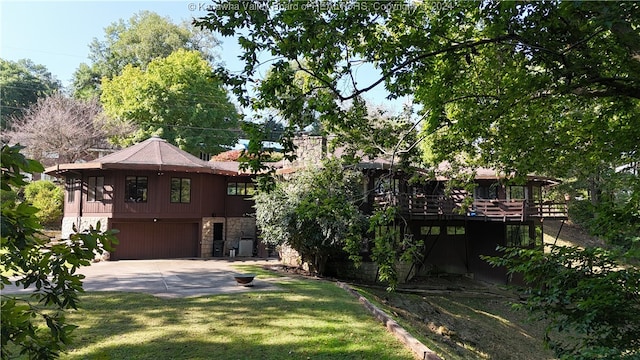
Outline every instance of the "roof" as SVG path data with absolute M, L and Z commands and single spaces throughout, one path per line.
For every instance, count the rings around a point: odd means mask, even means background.
M 87 163 L 80 163 L 60 164 L 50 167 L 44 171 L 48 174 L 57 175 L 66 171 L 97 169 L 117 169 L 163 171 L 176 171 L 194 173 L 213 173 L 227 175 L 237 175 L 237 168 L 232 166 L 224 166 L 216 162 L 210 163 L 200 159 L 186 152 L 158 137 L 151 137 L 145 141 Z

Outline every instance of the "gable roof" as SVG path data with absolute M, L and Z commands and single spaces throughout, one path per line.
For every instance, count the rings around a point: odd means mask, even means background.
M 45 173 L 54 175 L 59 174 L 65 171 L 75 170 L 104 169 L 117 169 L 163 171 L 176 171 L 192 173 L 213 173 L 227 175 L 236 175 L 238 171 L 233 171 L 230 167 L 204 161 L 186 152 L 158 137 L 152 137 L 142 142 L 87 163 L 59 164 L 46 169 Z

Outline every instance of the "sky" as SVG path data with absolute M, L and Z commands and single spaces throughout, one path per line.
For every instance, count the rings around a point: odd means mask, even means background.
M 66 87 L 70 86 L 73 73 L 81 63 L 91 63 L 88 57 L 89 45 L 94 38 L 104 40 L 104 30 L 108 25 L 121 19 L 127 20 L 136 13 L 145 10 L 155 12 L 162 16 L 169 17 L 175 23 L 179 23 L 206 15 L 206 6 L 212 2 L 208 0 L 156 1 L 126 1 L 122 0 L 102 1 L 56 1 L 0 0 L 0 57 L 7 60 L 31 59 L 35 64 L 44 65 Z M 231 71 L 240 70 L 244 67 L 238 59 L 240 49 L 234 38 L 218 38 L 223 42 L 217 51 L 221 59 Z M 390 110 L 400 111 L 403 106 L 399 102 L 391 103 L 384 100 L 386 93 L 380 85 L 368 96 L 368 100 L 374 104 L 383 105 Z
M 206 15 L 205 7 L 208 2 L 182 1 L 33 1 L 0 0 L 0 58 L 14 61 L 25 58 L 31 59 L 34 63 L 43 65 L 66 86 L 70 85 L 73 73 L 82 62 L 88 63 L 89 45 L 94 38 L 104 39 L 104 28 L 120 19 L 128 20 L 135 13 L 145 10 L 152 11 L 172 19 L 176 23 Z M 240 66 L 237 60 L 238 48 L 232 38 L 224 42 L 224 49 L 217 49 L 223 60 L 228 66 Z

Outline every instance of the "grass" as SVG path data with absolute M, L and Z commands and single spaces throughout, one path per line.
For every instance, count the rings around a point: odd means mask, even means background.
M 143 294 L 94 292 L 81 295 L 82 309 L 68 315 L 69 321 L 79 326 L 76 330 L 74 344 L 61 359 L 304 359 L 413 359 L 412 354 L 365 311 L 358 301 L 332 283 L 316 280 L 289 280 L 280 282 L 283 291 L 265 292 L 248 292 L 240 294 L 207 296 L 193 298 L 163 299 Z M 258 268 L 245 268 L 238 270 L 255 273 L 262 278 L 273 275 Z
M 440 354 L 443 359 L 451 360 L 476 359 L 554 359 L 553 353 L 544 347 L 542 340 L 544 324 L 540 322 L 528 322 L 526 312 L 513 311 L 511 307 L 512 299 L 496 296 L 462 294 L 432 295 L 420 295 L 401 293 L 388 293 L 382 289 L 362 287 L 357 290 L 375 304 L 393 316 L 396 321 L 425 345 Z

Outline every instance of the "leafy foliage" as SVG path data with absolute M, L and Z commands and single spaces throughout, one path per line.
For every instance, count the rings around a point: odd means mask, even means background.
M 0 290 L 12 285 L 33 289 L 28 299 L 4 294 L 0 295 L 2 312 L 0 352 L 3 359 L 12 357 L 18 353 L 33 359 L 48 359 L 57 357 L 69 342 L 74 326 L 65 322 L 65 310 L 76 309 L 78 305 L 77 293 L 82 291 L 82 275 L 76 273 L 80 266 L 89 265 L 95 254 L 110 249 L 111 244 L 115 242 L 114 231 L 101 231 L 100 225 L 83 232 L 73 234 L 67 242 L 51 243 L 40 233 L 41 226 L 36 216 L 39 210 L 25 201 L 16 205 L 14 201 L 3 199 L 2 204 L 0 255 L 2 253 L 2 265 L 0 269 Z M 27 184 L 24 173 L 43 172 L 43 167 L 38 162 L 25 158 L 20 152 L 21 146 L 3 146 L 1 155 L 2 167 L 2 190 L 10 192 L 11 186 L 20 187 Z
M 152 60 L 144 70 L 130 65 L 125 66 L 121 74 L 110 80 L 103 79 L 101 100 L 106 114 L 110 117 L 114 125 L 132 123 L 137 127 L 137 131 L 127 136 L 121 136 L 111 139 L 120 145 L 125 146 L 141 141 L 153 135 L 158 135 L 184 150 L 197 155 L 201 152 L 218 153 L 236 142 L 236 134 L 231 130 L 237 130 L 238 113 L 220 82 L 211 76 L 211 67 L 198 51 L 177 50 L 167 57 Z
M 343 170 L 340 161 L 325 161 L 323 169 L 307 169 L 297 172 L 289 181 L 276 183 L 271 192 L 260 191 L 255 197 L 256 222 L 265 243 L 276 245 L 287 244 L 300 253 L 303 261 L 309 263 L 313 271 L 325 274 L 325 265 L 328 259 L 341 253 L 346 248 L 359 251 L 364 224 L 364 218 L 358 207 L 361 197 L 361 175 L 358 171 Z
M 152 60 L 159 58 L 165 58 L 178 49 L 192 50 L 199 51 L 208 60 L 213 60 L 213 48 L 219 44 L 212 35 L 199 31 L 188 24 L 176 25 L 169 19 L 149 11 L 141 11 L 126 21 L 121 19 L 105 28 L 105 35 L 103 40 L 95 39 L 89 44 L 91 64 L 81 63 L 73 76 L 73 91 L 76 98 L 86 99 L 99 97 L 101 93 L 100 83 L 103 78 L 111 79 L 121 73 L 127 64 L 144 70 Z
M 424 132 L 433 135 L 430 148 L 436 160 L 453 160 L 457 154 L 466 156 L 463 160 L 522 174 L 545 169 L 561 170 L 568 165 L 577 166 L 595 159 L 617 161 L 637 156 L 639 131 L 633 124 L 638 114 L 640 54 L 638 32 L 639 3 L 583 2 L 454 2 L 426 1 L 411 5 L 372 1 L 310 1 L 294 2 L 274 0 L 265 2 L 238 2 L 216 1 L 212 11 L 195 23 L 225 36 L 243 34 L 238 40 L 246 67 L 239 75 L 220 68 L 218 72 L 244 105 L 275 107 L 286 120 L 303 128 L 316 118 L 343 128 L 357 124 L 358 106 L 344 107 L 347 102 L 362 103 L 362 96 L 378 86 L 385 86 L 392 99 L 409 94 L 429 117 Z M 262 82 L 256 78 L 263 63 L 262 53 L 269 53 L 270 76 Z M 368 66 L 373 67 L 379 75 L 370 80 L 357 75 Z M 608 140 L 613 133 L 621 140 L 613 144 Z
M 35 214 L 41 224 L 47 226 L 58 224 L 61 219 L 63 211 L 64 192 L 62 188 L 50 181 L 42 180 L 38 181 L 32 182 L 25 186 L 24 191 L 25 201 L 37 208 L 38 212 Z
M 516 308 L 524 308 L 540 319 L 548 320 L 545 341 L 562 359 L 637 359 L 640 353 L 640 272 L 634 269 L 628 269 L 621 267 L 610 253 L 598 248 L 580 249 L 576 247 L 550 246 L 549 251 L 514 248 L 503 248 L 504 254 L 502 258 L 488 258 L 489 262 L 495 266 L 506 266 L 511 274 L 522 274 L 526 283 L 532 286 L 526 293 L 526 304 L 516 304 Z M 565 336 L 551 336 L 559 333 Z
M 625 252 L 636 259 L 640 259 L 640 180 L 632 169 L 619 169 L 619 171 L 612 171 L 602 172 L 598 178 L 598 182 L 594 187 L 597 191 L 597 202 L 592 195 L 589 199 L 574 200 L 570 204 L 570 214 L 572 219 L 589 230 L 591 234 L 605 239 L 610 247 Z
M 0 109 L 1 129 L 4 130 L 10 126 L 13 119 L 19 117 L 30 105 L 35 104 L 38 98 L 52 94 L 61 88 L 61 83 L 42 65 L 38 65 L 29 60 L 24 59 L 16 62 L 2 59 L 0 59 Z

